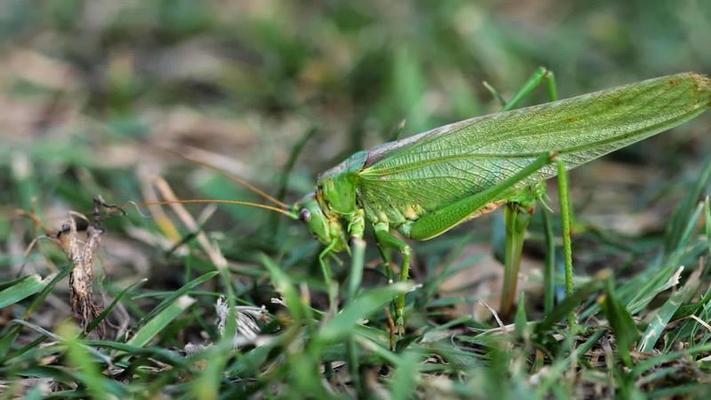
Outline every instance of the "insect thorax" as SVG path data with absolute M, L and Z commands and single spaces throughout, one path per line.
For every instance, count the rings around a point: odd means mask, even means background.
M 357 174 L 362 168 L 368 156 L 368 151 L 361 151 L 353 155 L 338 165 L 324 172 L 319 178 L 317 184 L 317 197 L 325 212 L 342 216 L 347 216 L 353 214 L 358 208 L 356 199 L 357 187 Z

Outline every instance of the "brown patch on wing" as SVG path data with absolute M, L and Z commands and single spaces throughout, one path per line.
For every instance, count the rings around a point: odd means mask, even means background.
M 506 203 L 506 200 L 499 200 L 487 204 L 470 215 L 466 220 L 470 220 L 492 212 L 502 205 Z

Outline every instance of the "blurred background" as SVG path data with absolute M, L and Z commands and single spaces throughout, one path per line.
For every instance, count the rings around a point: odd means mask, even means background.
M 44 1 L 0 0 L 0 276 L 8 278 L 31 272 L 45 274 L 57 268 L 46 261 L 63 259 L 47 242 L 25 258 L 24 250 L 42 230 L 30 220 L 16 217 L 15 209 L 33 210 L 46 226 L 56 229 L 69 210 L 89 212 L 94 194 L 119 205 L 149 197 L 154 176 L 163 176 L 179 197 L 258 199 L 219 173 L 199 165 L 206 161 L 239 175 L 290 202 L 312 190 L 316 175 L 359 149 L 465 118 L 498 110 L 500 106 L 482 84 L 485 80 L 508 98 L 542 64 L 555 72 L 561 98 L 683 70 L 711 73 L 711 2 L 703 0 L 564 1 L 550 0 L 482 1 L 334 1 L 50 0 Z M 574 203 L 580 218 L 628 236 L 659 233 L 682 188 L 697 176 L 702 160 L 711 150 L 711 118 L 707 115 L 670 132 L 621 151 L 573 173 Z M 264 212 L 222 207 L 209 230 L 232 263 L 250 263 L 256 250 L 277 254 L 284 268 L 312 263 L 318 246 L 300 225 L 276 222 Z M 129 209 L 129 217 L 109 220 L 102 260 L 112 286 L 137 275 L 152 277 L 154 287 L 175 287 L 184 275 L 156 249 L 170 249 L 165 229 Z M 474 229 L 483 231 L 475 251 L 490 254 L 489 222 L 477 222 Z M 422 254 L 440 254 L 448 239 L 415 247 Z M 529 99 L 529 104 L 546 101 L 544 90 Z M 585 262 L 584 253 L 575 253 L 584 265 L 593 266 L 597 253 Z M 471 223 L 457 232 L 471 232 Z

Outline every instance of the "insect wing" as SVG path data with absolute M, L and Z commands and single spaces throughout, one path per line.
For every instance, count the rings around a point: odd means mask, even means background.
M 369 211 L 388 215 L 389 220 L 417 219 L 418 215 L 479 192 L 499 183 L 528 165 L 542 153 L 556 151 L 569 169 L 683 123 L 711 107 L 711 81 L 703 75 L 686 73 L 657 78 L 554 102 L 465 120 L 405 139 L 403 143 L 386 144 L 373 149 L 365 168 L 359 174 L 362 203 Z M 546 166 L 523 182 L 521 186 L 556 176 L 556 166 Z

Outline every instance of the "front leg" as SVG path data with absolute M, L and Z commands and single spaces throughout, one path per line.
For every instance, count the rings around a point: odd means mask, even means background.
M 374 231 L 376 240 L 383 253 L 387 253 L 390 249 L 394 249 L 400 253 L 402 258 L 402 264 L 400 268 L 400 274 L 399 279 L 401 282 L 407 280 L 409 276 L 410 265 L 411 261 L 411 248 L 407 243 L 390 233 L 387 223 L 380 222 L 374 225 Z M 398 334 L 404 334 L 404 320 L 405 294 L 401 294 L 396 300 L 395 307 L 396 323 Z M 389 259 L 384 260 L 389 264 Z

